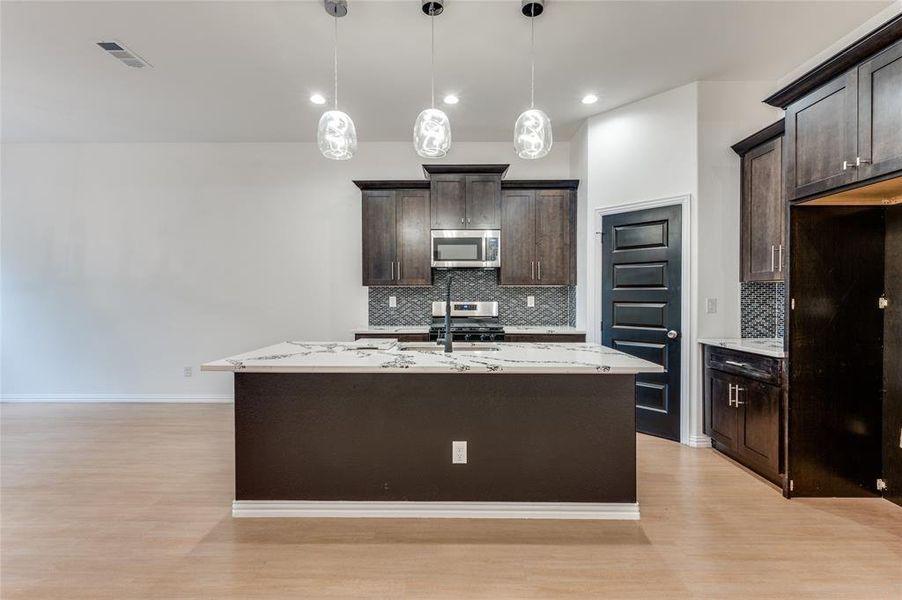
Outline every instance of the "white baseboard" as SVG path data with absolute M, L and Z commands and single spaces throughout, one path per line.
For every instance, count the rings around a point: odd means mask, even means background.
M 1 394 L 0 402 L 33 403 L 229 403 L 233 402 L 233 394 L 79 394 Z
M 500 502 L 430 502 L 346 501 L 237 501 L 233 502 L 232 517 L 381 518 L 475 518 L 510 519 L 595 519 L 639 520 L 640 516 L 638 503 L 604 503 Z
M 696 435 L 694 436 L 690 436 L 686 444 L 691 447 L 702 448 L 711 448 L 711 439 L 709 436 L 701 435 Z

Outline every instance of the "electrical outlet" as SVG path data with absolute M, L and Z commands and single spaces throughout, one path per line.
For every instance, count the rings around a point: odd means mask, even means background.
M 527 307 L 531 308 L 535 307 L 535 297 L 531 295 L 527 295 Z
M 189 378 L 193 376 L 193 368 L 190 366 L 186 366 L 184 367 L 183 368 L 183 376 Z
M 393 308 L 397 307 L 397 297 L 395 296 L 390 296 L 389 299 L 389 308 Z
M 467 441 L 452 441 L 452 464 L 467 464 Z
M 706 312 L 709 314 L 715 314 L 717 311 L 717 298 L 706 298 Z

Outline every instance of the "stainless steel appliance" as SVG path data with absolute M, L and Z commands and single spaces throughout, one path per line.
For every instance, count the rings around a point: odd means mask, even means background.
M 431 267 L 446 268 L 500 268 L 500 230 L 431 230 L 432 256 Z
M 504 331 L 498 316 L 498 302 L 451 302 L 451 323 L 452 341 L 504 341 Z M 430 340 L 436 341 L 444 336 L 446 305 L 444 301 L 432 302 L 432 309 L 433 321 L 429 332 Z

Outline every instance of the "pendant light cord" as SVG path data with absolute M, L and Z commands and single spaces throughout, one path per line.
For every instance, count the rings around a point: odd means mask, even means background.
M 334 24 L 334 48 L 333 59 L 334 81 L 334 109 L 338 111 L 338 20 L 337 16 L 333 16 Z
M 533 3 L 532 13 L 533 13 L 530 19 L 531 27 L 531 49 L 530 53 L 531 63 L 531 102 L 530 109 L 534 108 L 535 71 L 534 34 L 535 5 Z
M 435 70 L 434 66 L 435 62 L 434 58 L 435 54 L 434 49 L 435 49 L 434 34 L 434 7 L 430 11 L 431 35 L 431 108 L 435 109 Z

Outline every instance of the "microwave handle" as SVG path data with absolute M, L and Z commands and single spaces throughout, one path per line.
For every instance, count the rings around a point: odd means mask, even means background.
M 482 237 L 482 261 L 487 261 L 488 259 L 487 251 L 488 245 L 488 238 L 486 237 Z

